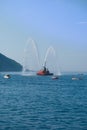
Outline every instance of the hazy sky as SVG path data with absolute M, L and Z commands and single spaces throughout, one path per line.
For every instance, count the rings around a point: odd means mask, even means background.
M 60 65 L 62 71 L 87 71 L 87 19 L 87 1 L 85 0 L 0 0 L 0 52 L 5 55 L 19 62 L 19 63 L 23 63 L 24 51 L 28 38 L 30 38 L 34 39 L 38 47 L 40 56 L 42 61 L 45 55 L 47 47 L 48 48 L 51 44 L 55 49 L 56 51 L 58 56 L 57 60 Z

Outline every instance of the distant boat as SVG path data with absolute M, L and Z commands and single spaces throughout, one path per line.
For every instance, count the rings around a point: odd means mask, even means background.
M 81 75 L 76 76 L 78 77 L 74 76 L 73 75 L 72 80 L 82 80 L 83 78 L 83 74 L 79 74 Z
M 46 68 L 46 61 L 45 64 L 43 67 L 43 69 L 39 70 L 37 73 L 37 75 L 45 76 L 52 75 L 54 74 L 49 72 L 51 71 L 48 70 L 48 68 Z
M 59 79 L 58 75 L 54 75 L 53 74 L 52 79 Z
M 7 75 L 4 75 L 4 78 L 9 79 L 7 78 L 11 78 L 11 77 L 8 73 Z
M 37 74 L 38 75 L 44 76 L 49 75 L 53 75 L 53 73 L 50 73 L 48 69 L 44 66 L 43 69 L 38 71 Z
M 72 80 L 79 80 L 79 78 L 73 77 L 72 76 Z

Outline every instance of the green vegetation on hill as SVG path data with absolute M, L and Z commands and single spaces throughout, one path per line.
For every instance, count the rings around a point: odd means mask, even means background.
M 0 53 L 0 72 L 11 71 L 22 71 L 22 65 L 11 59 Z

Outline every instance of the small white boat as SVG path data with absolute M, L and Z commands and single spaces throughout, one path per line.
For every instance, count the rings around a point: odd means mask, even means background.
M 4 78 L 9 79 L 7 78 L 11 78 L 11 77 L 8 73 L 7 75 L 4 75 Z
M 72 80 L 82 80 L 84 78 L 80 77 L 72 77 Z
M 52 76 L 52 79 L 58 79 L 60 78 L 56 75 Z
M 73 77 L 72 80 L 79 80 L 79 78 Z
M 82 80 L 83 78 L 83 74 L 80 74 L 72 76 L 72 80 Z

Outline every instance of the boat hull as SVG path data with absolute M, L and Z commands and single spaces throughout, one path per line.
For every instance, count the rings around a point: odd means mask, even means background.
M 53 75 L 53 73 L 46 72 L 42 71 L 38 71 L 37 74 L 38 75 L 44 76 Z

